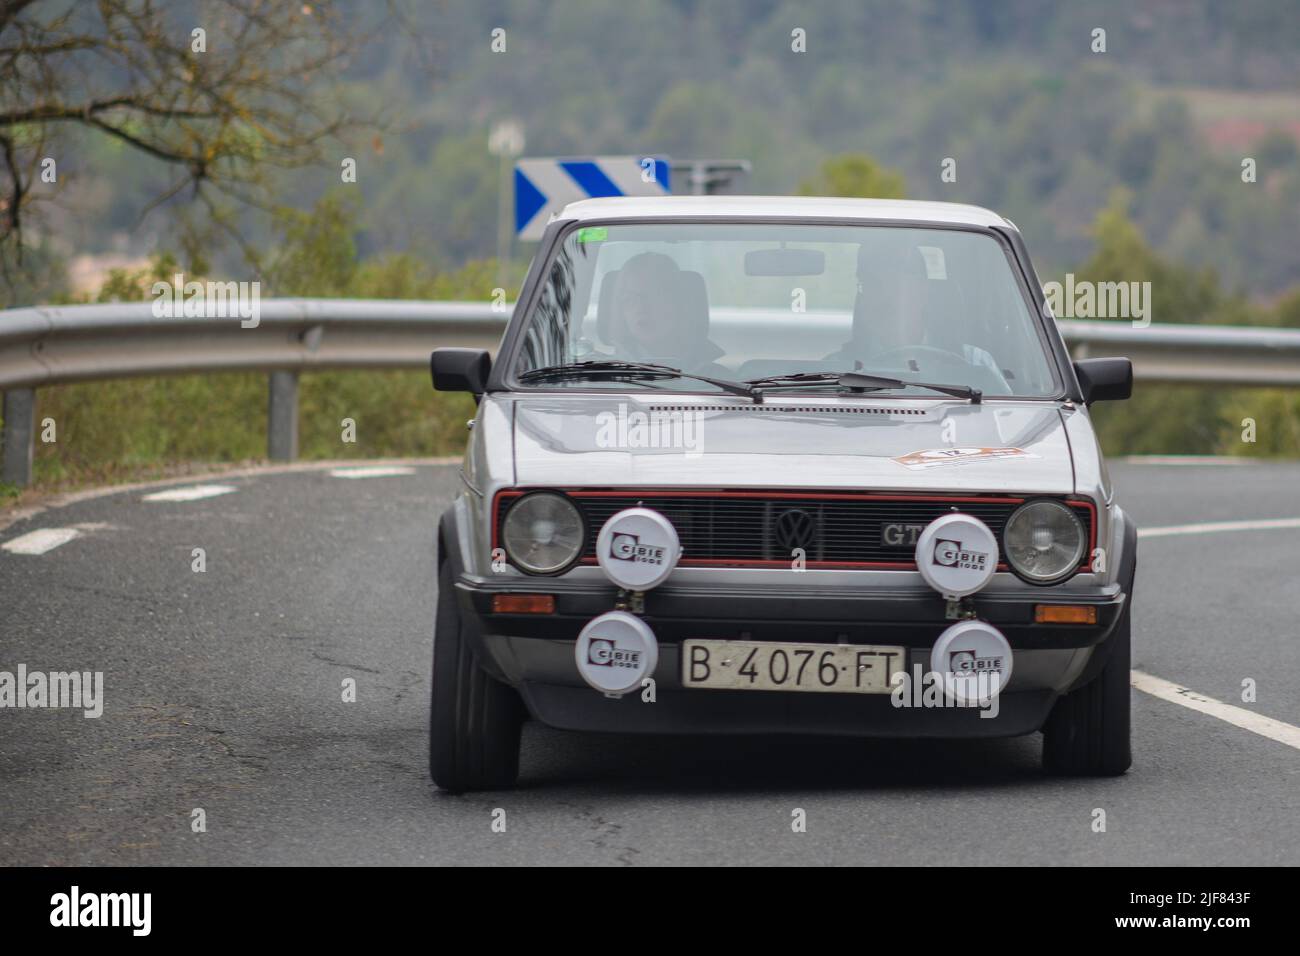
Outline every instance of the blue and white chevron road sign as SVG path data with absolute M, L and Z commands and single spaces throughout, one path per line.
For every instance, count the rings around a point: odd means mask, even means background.
M 664 157 L 613 157 L 563 158 L 539 158 L 521 159 L 516 162 L 514 179 L 516 231 L 520 240 L 539 240 L 552 214 L 571 202 L 592 197 L 663 195 L 670 193 L 668 160 Z

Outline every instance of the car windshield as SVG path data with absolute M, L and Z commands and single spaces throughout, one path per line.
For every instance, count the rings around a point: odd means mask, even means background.
M 884 226 L 701 222 L 580 226 L 569 230 L 547 265 L 541 290 L 527 317 L 514 375 L 575 363 L 608 361 L 652 363 L 720 379 L 747 380 L 808 373 L 856 371 L 905 380 L 968 386 L 990 396 L 1051 397 L 1059 390 L 1032 312 L 1002 244 L 988 234 L 957 229 Z M 629 374 L 625 376 L 594 375 L 528 376 L 530 387 L 712 391 L 717 387 L 695 380 Z M 934 394 L 908 387 L 908 395 Z

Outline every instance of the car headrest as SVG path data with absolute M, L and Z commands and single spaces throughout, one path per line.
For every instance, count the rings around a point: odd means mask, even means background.
M 685 349 L 702 345 L 709 335 L 709 306 L 706 281 L 699 272 L 678 269 L 658 291 L 671 305 L 673 320 L 680 333 L 678 337 Z M 622 272 L 622 269 L 610 271 L 603 277 L 597 303 L 597 333 L 602 343 L 616 345 L 625 333 L 615 308 L 614 298 Z
M 710 317 L 707 287 L 703 275 L 698 272 L 684 270 L 679 273 L 678 287 L 676 291 L 684 336 L 690 342 L 699 342 L 707 339 L 709 332 Z
M 924 257 L 918 248 L 900 248 L 895 244 L 876 249 L 864 242 L 859 248 L 858 263 L 858 276 L 859 288 L 855 299 L 853 313 L 853 339 L 868 342 L 872 337 L 873 326 L 890 321 L 892 311 L 895 307 L 895 291 L 898 283 L 904 278 L 926 280 L 932 288 L 946 283 L 928 280 Z

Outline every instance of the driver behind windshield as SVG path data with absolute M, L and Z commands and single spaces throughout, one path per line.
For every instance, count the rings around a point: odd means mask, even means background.
M 703 277 L 696 273 L 681 270 L 671 258 L 663 254 L 646 252 L 633 257 L 617 272 L 612 297 L 613 321 L 610 328 L 610 344 L 615 346 L 619 355 L 627 360 L 663 364 L 694 373 L 725 377 L 728 370 L 713 362 L 724 351 L 708 338 L 709 315 L 707 294 Z
M 854 306 L 852 338 L 824 360 L 832 371 L 863 371 L 880 374 L 895 372 L 921 373 L 935 380 L 951 380 L 953 363 L 963 363 L 993 377 L 991 384 L 1004 394 L 1012 391 L 989 351 L 962 340 L 969 337 L 963 324 L 959 290 L 951 280 L 929 278 L 920 249 L 908 248 L 899 255 L 876 255 L 864 244 L 859 254 L 858 271 L 859 289 Z

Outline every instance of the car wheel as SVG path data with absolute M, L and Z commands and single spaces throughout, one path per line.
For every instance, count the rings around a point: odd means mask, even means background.
M 436 786 L 450 792 L 512 787 L 517 778 L 523 707 L 516 691 L 487 674 L 479 665 L 466 638 L 455 596 L 451 569 L 447 561 L 440 566 L 434 641 L 430 717 L 430 774 Z
M 1092 776 L 1111 776 L 1123 774 L 1131 766 L 1130 715 L 1130 666 L 1131 662 L 1130 607 L 1126 607 L 1113 635 L 1110 656 L 1100 673 L 1086 685 L 1061 697 L 1056 703 L 1044 727 L 1043 765 L 1046 770 L 1059 775 Z

